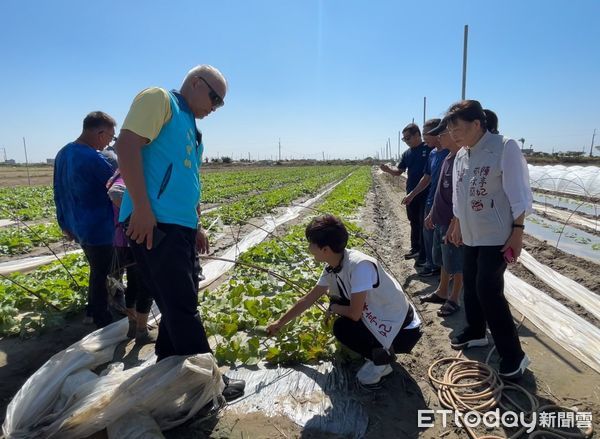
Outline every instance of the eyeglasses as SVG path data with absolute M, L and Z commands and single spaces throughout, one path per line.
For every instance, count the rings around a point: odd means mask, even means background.
M 204 82 L 209 89 L 209 98 L 211 101 L 212 106 L 212 110 L 214 111 L 224 105 L 224 101 L 222 97 L 218 94 L 204 78 L 200 76 L 197 77 Z
M 406 142 L 414 136 L 414 134 L 410 134 L 407 136 L 402 137 L 402 141 Z
M 117 137 L 113 135 L 112 134 L 111 141 L 113 142 L 117 141 Z M 108 132 L 104 130 L 100 130 L 99 132 L 98 130 L 98 134 L 101 134 L 106 132 Z

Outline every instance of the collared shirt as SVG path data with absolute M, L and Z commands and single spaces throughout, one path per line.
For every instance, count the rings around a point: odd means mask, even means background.
M 424 173 L 425 166 L 431 149 L 426 143 L 422 142 L 421 144 L 413 148 L 410 148 L 403 153 L 397 166 L 399 170 L 404 171 L 406 169 L 407 173 L 406 192 L 409 193 L 415 188 L 422 177 Z

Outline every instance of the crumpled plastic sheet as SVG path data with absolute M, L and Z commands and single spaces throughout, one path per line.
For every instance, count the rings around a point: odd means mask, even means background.
M 211 354 L 200 354 L 192 356 L 172 356 L 156 364 L 154 354 L 139 366 L 124 371 L 121 363 L 110 365 L 105 376 L 93 377 L 91 370 L 112 360 L 116 346 L 126 339 L 128 323 L 126 318 L 87 335 L 84 339 L 55 355 L 30 377 L 9 404 L 2 429 L 6 438 L 77 438 L 86 437 L 107 427 L 111 431 L 126 432 L 120 419 L 131 411 L 135 415 L 146 419 L 145 426 L 152 432 L 151 423 L 146 417 L 152 417 L 161 430 L 167 430 L 183 423 L 220 395 L 224 385 L 214 358 Z M 120 438 L 137 436 L 118 433 Z
M 344 180 L 344 178 L 312 198 L 296 206 L 288 207 L 285 213 L 277 217 L 264 217 L 265 224 L 249 233 L 233 246 L 223 253 L 222 258 L 232 260 L 236 260 L 239 255 L 263 241 L 272 232 L 279 226 L 296 218 L 332 190 Z M 205 278 L 199 285 L 200 289 L 206 288 L 235 265 L 234 263 L 223 261 L 212 261 L 202 265 L 202 272 Z
M 535 325 L 562 347 L 600 374 L 600 329 L 596 327 L 548 295 L 520 279 L 507 270 L 504 277 L 505 283 L 505 294 L 509 303 Z
M 336 434 L 346 437 L 363 438 L 368 426 L 368 416 L 361 403 L 350 396 L 354 385 L 354 376 L 345 368 L 335 367 L 327 361 L 317 366 L 306 366 L 267 368 L 262 363 L 255 369 L 240 368 L 228 371 L 227 375 L 233 378 L 246 380 L 246 391 L 245 396 L 229 404 L 224 410 L 239 413 L 248 413 L 259 412 L 269 416 L 281 415 L 287 417 L 306 430 Z
M 24 258 L 0 263 L 0 274 L 5 275 L 15 272 L 25 272 L 30 271 L 40 266 L 56 261 L 57 257 L 61 257 L 65 255 L 72 254 L 82 253 L 81 249 L 64 252 L 56 253 L 56 255 L 48 255 Z
M 538 278 L 551 287 L 551 288 L 565 297 L 580 305 L 600 320 L 600 299 L 597 294 L 591 291 L 582 285 L 563 275 L 536 260 L 530 253 L 523 249 L 519 258 L 520 263 Z

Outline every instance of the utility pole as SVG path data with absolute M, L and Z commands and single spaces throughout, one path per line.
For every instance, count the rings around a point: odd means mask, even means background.
M 423 115 L 423 126 L 425 125 L 426 117 L 426 105 L 427 105 L 426 101 L 426 97 L 424 97 Z
M 30 176 L 28 166 L 28 161 L 26 145 L 25 139 L 23 136 L 23 142 L 25 154 L 25 161 L 27 173 L 28 181 L 28 185 L 31 186 Z
M 281 161 L 281 141 L 279 137 L 279 161 Z
M 590 148 L 590 155 L 588 156 L 592 157 L 593 155 L 594 140 L 595 140 L 596 129 L 594 129 L 593 136 L 592 135 L 592 140 Z
M 468 25 L 464 25 L 464 34 L 463 57 L 463 61 L 462 84 L 462 95 L 461 99 L 465 101 L 466 91 L 466 79 L 467 61 L 467 57 L 468 35 Z

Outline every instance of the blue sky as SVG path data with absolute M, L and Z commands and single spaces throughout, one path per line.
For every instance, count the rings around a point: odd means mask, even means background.
M 61 146 L 79 136 L 82 118 L 90 111 L 103 109 L 122 123 L 135 93 L 149 86 L 178 88 L 187 70 L 197 64 L 213 64 L 225 74 L 230 85 L 225 107 L 198 124 L 204 135 L 207 156 L 276 157 L 279 137 L 284 157 L 306 158 L 372 156 L 391 138 L 394 153 L 398 147 L 398 131 L 413 119 L 420 124 L 423 116 L 423 96 L 427 96 L 427 117 L 439 116 L 460 97 L 463 26 L 469 24 L 469 60 L 466 97 L 476 99 L 499 114 L 501 134 L 524 139 L 537 150 L 589 150 L 593 129 L 598 128 L 597 145 L 600 140 L 600 1 L 436 1 L 421 2 L 332 0 L 138 1 L 1 0 L 0 5 L 0 43 L 2 58 L 0 89 L 4 103 L 0 107 L 0 144 L 17 162 L 24 159 L 22 137 L 26 138 L 30 161 L 53 157 Z

